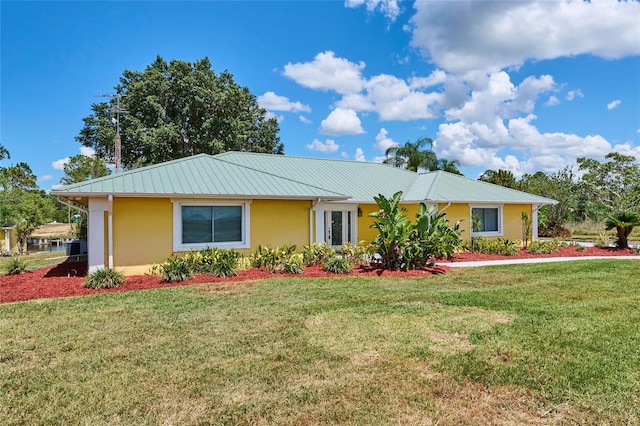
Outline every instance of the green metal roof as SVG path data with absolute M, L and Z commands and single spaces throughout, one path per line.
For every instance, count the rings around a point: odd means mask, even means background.
M 504 187 L 486 182 L 472 179 L 443 171 L 436 171 L 423 174 L 419 174 L 410 189 L 402 195 L 404 200 L 425 200 L 437 202 L 490 203 L 527 204 L 531 203 L 540 204 L 556 204 L 555 200 Z
M 289 198 L 339 200 L 362 203 L 373 203 L 373 198 L 379 194 L 390 196 L 399 191 L 404 191 L 403 201 L 522 203 L 553 204 L 553 200 L 440 171 L 420 174 L 393 167 L 385 164 L 238 152 L 228 152 L 214 156 L 203 154 L 132 170 L 117 174 L 57 188 L 51 191 L 54 195 L 69 197 L 83 197 L 104 195 L 125 196 L 223 197 L 266 198 Z
M 54 195 L 69 196 L 92 196 L 106 194 L 125 196 L 185 196 L 202 197 L 207 196 L 237 197 L 308 198 L 343 199 L 350 198 L 347 194 L 331 191 L 315 185 L 298 182 L 284 176 L 267 173 L 219 160 L 214 156 L 201 154 L 164 163 L 136 169 L 113 175 L 61 187 L 51 191 Z

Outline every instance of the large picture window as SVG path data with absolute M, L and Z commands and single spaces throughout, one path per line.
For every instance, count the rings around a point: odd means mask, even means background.
M 473 218 L 478 220 L 474 224 L 475 229 L 472 230 L 474 235 L 501 235 L 502 231 L 501 222 L 501 207 L 472 207 L 471 212 Z
M 244 248 L 248 246 L 248 203 L 234 204 L 209 205 L 186 203 L 177 203 L 174 208 L 174 251 L 180 251 L 210 247 L 233 248 Z

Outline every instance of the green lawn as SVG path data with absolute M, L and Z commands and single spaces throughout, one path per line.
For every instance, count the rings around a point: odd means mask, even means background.
M 610 260 L 455 270 L 446 275 L 427 278 L 391 278 L 277 279 L 248 283 L 206 285 L 0 305 L 0 417 L 2 424 L 226 424 L 230 425 L 313 424 L 442 424 L 638 424 L 640 420 L 640 261 Z

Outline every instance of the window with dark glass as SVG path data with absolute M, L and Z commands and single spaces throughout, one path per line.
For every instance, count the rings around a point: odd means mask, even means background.
M 182 206 L 182 244 L 189 244 L 240 242 L 243 240 L 242 226 L 242 216 L 243 218 L 242 206 Z
M 498 208 L 472 208 L 472 214 L 479 219 L 477 232 L 499 232 L 499 215 Z

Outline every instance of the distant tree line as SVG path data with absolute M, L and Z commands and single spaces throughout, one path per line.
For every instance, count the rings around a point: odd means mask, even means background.
M 523 175 L 519 181 L 509 170 L 487 170 L 480 176 L 480 180 L 558 200 L 558 205 L 541 207 L 539 216 L 542 234 L 550 236 L 559 236 L 566 232 L 564 226 L 569 223 L 578 223 L 588 220 L 607 223 L 607 227 L 618 229 L 620 224 L 628 224 L 627 228 L 640 225 L 640 165 L 633 156 L 626 156 L 616 152 L 606 154 L 604 163 L 587 157 L 577 158 L 578 168 L 576 173 L 570 166 L 549 174 L 539 172 Z

